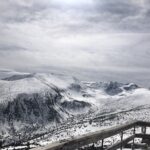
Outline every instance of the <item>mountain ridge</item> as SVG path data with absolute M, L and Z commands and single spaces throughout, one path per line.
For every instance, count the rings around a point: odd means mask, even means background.
M 150 90 L 144 89 L 133 83 L 123 84 L 124 83 L 112 82 L 107 83 L 105 82 L 83 82 L 74 77 L 68 76 L 61 74 L 52 74 L 37 74 L 15 75 L 6 78 L 0 81 L 0 121 L 1 119 L 0 127 L 1 125 L 0 133 L 2 133 L 4 140 L 6 136 L 12 137 L 20 133 L 23 135 L 24 132 L 31 132 L 35 133 L 44 126 L 51 126 L 67 122 L 68 118 L 87 118 L 94 117 L 98 114 L 110 112 L 121 111 L 133 109 L 139 106 L 146 105 L 150 104 L 148 101 L 142 102 L 138 99 L 143 98 L 148 99 L 150 96 Z M 29 131 L 26 129 L 30 129 Z

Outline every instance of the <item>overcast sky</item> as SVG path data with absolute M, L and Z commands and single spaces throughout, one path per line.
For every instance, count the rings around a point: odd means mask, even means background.
M 139 81 L 147 84 L 150 79 L 150 25 L 150 0 L 0 0 L 0 69 L 9 69 L 26 71 L 29 70 L 39 71 L 40 70 L 45 71 L 56 68 L 60 68 L 60 71 L 64 70 L 68 70 L 81 73 L 82 77 L 87 76 L 92 79 L 97 80 L 101 79 L 101 77 L 114 80 L 128 80 Z

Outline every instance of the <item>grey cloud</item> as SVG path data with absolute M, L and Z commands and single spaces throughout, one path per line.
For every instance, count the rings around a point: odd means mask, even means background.
M 1 21 L 6 22 L 24 22 L 31 21 L 37 19 L 37 13 L 38 13 L 48 8 L 55 8 L 55 6 L 50 3 L 46 2 L 46 0 L 41 2 L 39 0 L 35 1 L 34 0 L 28 1 L 20 0 L 22 1 L 16 0 L 2 0 L 2 3 L 1 1 L 0 6 L 1 10 L 0 8 L 1 18 L 0 16 Z
M 135 15 L 139 12 L 139 8 L 138 6 L 131 3 L 131 0 L 122 1 L 120 0 L 110 0 L 106 1 L 97 1 L 97 4 L 100 4 L 95 6 L 97 6 L 97 10 L 98 10 L 103 13 L 110 13 L 112 15 L 118 15 L 124 17 L 130 16 L 131 15 Z
M 26 51 L 28 49 L 25 48 L 13 45 L 6 45 L 0 44 L 0 52 L 1 52 L 5 51 L 3 52 L 10 51 L 8 52 L 17 51 Z
M 122 32 L 145 32 L 150 30 L 150 25 L 149 27 L 150 22 L 148 13 L 150 8 L 149 2 L 145 0 L 143 0 L 143 5 L 142 7 L 140 3 L 137 3 L 141 1 L 134 2 L 136 1 L 129 0 L 125 1 L 117 0 L 111 0 L 105 1 L 101 0 L 103 1 L 95 1 L 97 2 L 96 5 L 95 13 L 92 14 L 94 15 L 87 16 L 88 21 L 91 23 L 91 22 L 95 24 L 97 28 L 102 24 L 106 25 L 109 32 L 109 28 L 113 28 L 115 31 Z
M 142 8 L 140 4 L 136 3 L 132 0 L 128 0 L 124 1 L 120 0 L 107 0 L 109 1 L 101 0 L 102 1 L 95 0 L 91 0 L 93 3 L 85 3 L 78 5 L 75 7 L 68 7 L 64 4 L 63 6 L 59 1 L 53 0 L 52 1 L 46 0 L 41 1 L 39 0 L 24 1 L 24 0 L 19 1 L 17 0 L 11 1 L 13 0 L 3 0 L 0 5 L 1 15 L 1 20 L 4 22 L 11 22 L 13 23 L 18 22 L 22 22 L 40 21 L 44 19 L 51 21 L 53 20 L 53 25 L 55 25 L 59 22 L 61 22 L 60 26 L 65 28 L 67 30 L 74 30 L 79 32 L 92 30 L 94 27 L 97 31 L 100 27 L 103 30 L 108 30 L 112 27 L 120 32 L 123 30 L 126 31 L 135 31 L 144 32 L 149 29 L 149 10 L 148 6 L 149 2 L 147 0 L 143 0 L 144 5 Z M 68 20 L 64 19 L 68 16 Z M 102 27 L 105 26 L 105 28 Z
M 149 49 L 150 45 L 149 43 L 150 21 L 149 17 L 150 11 L 150 4 L 148 0 L 125 0 L 127 1 L 119 0 L 83 0 L 79 1 L 75 0 L 21 0 L 2 0 L 0 3 L 0 55 L 0 68 L 20 69 L 24 70 L 31 67 L 33 70 L 33 67 L 43 68 L 46 66 L 52 66 L 65 69 L 73 68 L 76 70 L 88 70 L 89 74 L 95 71 L 99 76 L 101 72 L 114 72 L 114 74 L 126 74 L 127 77 L 131 72 L 134 73 L 140 72 L 148 74 L 150 62 L 149 58 L 150 56 Z

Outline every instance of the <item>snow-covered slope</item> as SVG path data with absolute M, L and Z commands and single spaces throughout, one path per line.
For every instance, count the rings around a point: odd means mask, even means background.
M 73 87 L 72 85 L 74 84 L 78 84 L 79 81 L 76 79 L 68 76 L 51 74 L 29 74 L 25 75 L 15 75 L 8 78 L 6 78 L 0 81 L 0 104 L 2 108 L 0 111 L 1 111 L 1 120 L 4 120 L 4 122 L 21 121 L 29 124 L 34 122 L 35 123 L 59 122 L 68 118 L 71 114 L 75 113 L 80 112 L 80 109 L 82 109 L 82 113 L 86 112 L 90 109 L 91 105 L 90 104 L 83 101 L 79 101 L 75 99 L 69 101 L 68 102 L 66 97 L 64 97 L 66 90 Z
M 127 112 L 139 108 L 146 108 L 150 107 L 150 90 L 138 87 L 136 84 L 132 83 L 126 84 L 115 82 L 106 83 L 102 82 L 84 82 L 80 81 L 74 77 L 69 76 L 61 74 L 55 74 L 16 74 L 1 80 L 0 81 L 0 132 L 1 138 L 5 139 L 12 136 L 17 136 L 21 134 L 23 138 L 27 133 L 34 134 L 39 133 L 39 128 L 43 132 L 48 132 L 46 131 L 55 126 L 61 126 L 68 123 L 75 124 L 80 122 L 99 118 L 103 115 L 107 115 L 116 113 Z
M 31 93 L 42 92 L 46 90 L 48 90 L 51 92 L 53 92 L 53 88 L 57 87 L 58 88 L 62 89 L 67 88 L 70 84 L 75 82 L 75 79 L 61 75 L 59 76 L 58 74 L 57 76 L 52 74 L 28 74 L 26 75 L 15 75 L 8 78 L 6 78 L 2 80 L 0 80 L 0 88 L 1 102 L 4 101 L 10 101 L 14 99 L 18 94 L 27 93 L 27 94 Z M 4 96 L 8 96 L 9 94 L 9 98 L 8 98 Z

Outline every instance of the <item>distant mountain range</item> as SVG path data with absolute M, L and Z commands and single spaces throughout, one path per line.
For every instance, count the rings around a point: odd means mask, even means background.
M 99 113 L 116 112 L 123 111 L 135 108 L 142 106 L 146 106 L 150 105 L 150 91 L 147 89 L 141 88 L 137 85 L 133 83 L 126 84 L 115 82 L 106 83 L 102 82 L 87 82 L 79 81 L 77 78 L 61 74 L 55 74 L 51 73 L 47 74 L 22 74 L 20 73 L 0 80 L 0 131 L 1 139 L 8 139 L 18 134 L 23 134 L 31 133 L 31 131 L 36 133 L 39 128 L 49 126 L 56 126 L 56 125 L 66 121 L 70 118 L 80 115 L 87 115 L 91 113 L 97 114 Z

